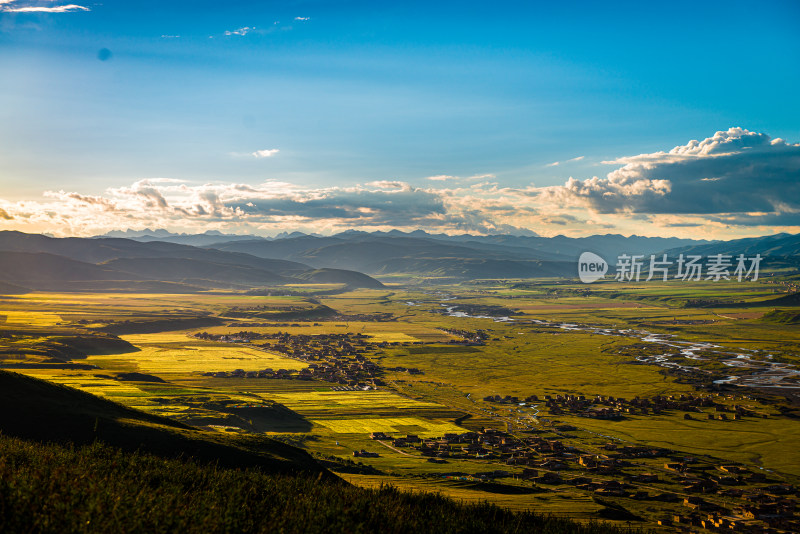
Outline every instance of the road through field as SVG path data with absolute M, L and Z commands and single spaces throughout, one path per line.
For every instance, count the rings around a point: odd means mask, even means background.
M 390 445 L 381 440 L 376 440 L 377 442 L 386 447 L 394 451 L 403 455 L 415 458 L 424 458 L 423 456 L 419 455 L 413 455 L 406 452 L 400 450 Z

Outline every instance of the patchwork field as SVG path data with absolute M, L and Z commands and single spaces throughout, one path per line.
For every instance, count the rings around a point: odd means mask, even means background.
M 383 417 L 379 418 L 344 418 L 312 419 L 311 421 L 328 429 L 337 434 L 368 434 L 374 432 L 378 432 L 402 434 L 414 434 L 424 437 L 440 436 L 446 433 L 456 433 L 465 432 L 464 428 L 451 423 L 426 420 L 416 417 Z
M 295 360 L 261 350 L 229 344 L 220 344 L 204 343 L 176 333 L 120 336 L 138 348 L 137 352 L 125 354 L 90 356 L 86 361 L 102 368 L 150 373 L 158 375 L 183 375 L 193 373 L 228 371 L 239 369 L 246 371 L 258 371 L 266 368 L 281 369 L 302 369 L 308 366 Z
M 396 408 L 418 408 L 441 407 L 438 403 L 421 402 L 403 397 L 391 392 L 381 391 L 315 391 L 313 392 L 278 394 L 274 392 L 271 396 L 283 404 L 299 412 L 326 409 L 360 410 L 369 409 Z
M 62 318 L 58 315 L 54 313 L 40 312 L 12 311 L 0 310 L 0 322 L 10 327 L 16 326 L 35 327 L 49 327 L 54 326 L 62 322 Z
M 747 400 L 727 400 L 728 406 L 743 402 L 753 413 L 738 420 L 718 420 L 712 409 L 686 419 L 682 411 L 626 415 L 609 421 L 553 411 L 545 396 L 600 396 L 630 399 L 721 393 L 712 380 L 749 370 L 725 365 L 710 349 L 699 353 L 702 359 L 675 359 L 696 369 L 686 373 L 637 360 L 637 356 L 680 350 L 642 340 L 645 331 L 689 343 L 707 342 L 737 351 L 751 351 L 753 360 L 800 365 L 800 333 L 795 325 L 765 321 L 759 303 L 776 297 L 776 285 L 599 284 L 590 288 L 540 281 L 489 281 L 468 285 L 352 291 L 318 298 L 339 315 L 328 319 L 306 320 L 227 316 L 241 312 L 265 315 L 319 306 L 304 296 L 253 296 L 225 292 L 187 295 L 87 294 L 34 293 L 0 299 L 0 331 L 15 332 L 1 341 L 0 366 L 100 395 L 130 406 L 224 433 L 264 432 L 298 444 L 331 463 L 346 480 L 369 488 L 389 483 L 414 491 L 438 491 L 469 502 L 491 501 L 513 509 L 534 509 L 586 519 L 599 517 L 617 504 L 652 521 L 659 510 L 681 511 L 672 505 L 617 499 L 599 504 L 591 491 L 581 490 L 563 480 L 549 485 L 522 480 L 523 466 L 509 465 L 500 445 L 464 455 L 460 444 L 449 455 L 369 439 L 370 432 L 385 432 L 391 440 L 411 433 L 425 439 L 491 427 L 511 440 L 536 438 L 563 442 L 576 450 L 602 456 L 608 443 L 666 448 L 680 455 L 692 455 L 711 465 L 734 462 L 772 477 L 773 482 L 794 482 L 800 473 L 798 409 L 789 390 L 750 390 L 722 386 L 729 395 L 748 390 Z M 621 474 L 648 470 L 663 473 L 665 459 L 633 461 Z M 661 486 L 640 489 L 681 493 L 684 489 L 667 475 Z M 571 466 L 565 473 L 537 465 L 538 474 L 556 473 L 568 480 L 583 473 Z M 220 341 L 218 337 L 241 334 L 252 343 Z M 601 482 L 611 482 L 623 475 L 590 475 Z M 492 314 L 512 316 L 512 321 L 470 316 Z M 690 299 L 707 301 L 708 306 L 686 305 Z M 268 341 L 269 350 L 255 347 Z M 532 394 L 538 401 L 523 402 Z
M 403 322 L 328 321 L 324 322 L 314 321 L 275 321 L 281 326 L 255 326 L 261 324 L 268 324 L 272 321 L 240 320 L 231 323 L 235 326 L 211 326 L 202 330 L 211 334 L 226 334 L 233 331 L 242 330 L 265 334 L 284 332 L 295 334 L 314 335 L 349 332 L 367 335 L 376 342 L 399 342 L 403 343 L 424 341 L 429 342 L 445 342 L 454 338 L 433 326 Z M 238 323 L 248 325 L 239 327 Z

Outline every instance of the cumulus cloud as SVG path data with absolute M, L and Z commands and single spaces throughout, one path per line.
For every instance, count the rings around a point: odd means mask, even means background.
M 14 204 L 0 200 L 0 220 L 23 220 L 28 224 L 46 225 L 47 231 L 54 227 L 61 233 L 86 234 L 121 227 L 179 227 L 201 231 L 211 228 L 229 228 L 244 225 L 272 230 L 298 229 L 315 230 L 325 229 L 340 230 L 356 227 L 367 229 L 437 227 L 449 226 L 447 210 L 441 196 L 435 192 L 414 188 L 405 182 L 379 181 L 348 187 L 307 188 L 285 182 L 269 181 L 257 185 L 228 183 L 191 184 L 176 180 L 156 178 L 137 181 L 128 186 L 109 188 L 103 195 L 88 195 L 72 191 L 47 191 L 43 202 L 28 201 Z
M 800 145 L 734 127 L 702 141 L 692 141 L 671 150 L 618 158 L 608 163 L 618 166 L 604 177 L 570 178 L 562 185 L 545 187 L 503 185 L 490 173 L 463 178 L 446 175 L 428 176 L 425 188 L 397 180 L 379 180 L 347 186 L 305 186 L 273 179 L 257 184 L 224 182 L 198 183 L 166 178 L 149 178 L 91 195 L 74 191 L 48 191 L 43 201 L 6 202 L 0 199 L 0 224 L 5 228 L 26 228 L 69 235 L 85 235 L 122 227 L 134 228 L 161 227 L 200 232 L 210 229 L 272 233 L 296 230 L 325 233 L 355 228 L 366 230 L 418 229 L 441 232 L 590 235 L 610 230 L 620 233 L 715 238 L 780 231 L 800 231 Z M 270 157 L 277 149 L 264 149 L 242 157 Z
M 161 227 L 201 232 L 210 229 L 276 232 L 299 230 L 327 233 L 356 228 L 367 230 L 412 230 L 420 228 L 438 232 L 509 233 L 533 235 L 538 215 L 537 209 L 519 202 L 527 198 L 517 190 L 486 183 L 460 188 L 417 188 L 404 181 L 382 180 L 345 187 L 307 187 L 280 181 L 267 181 L 257 185 L 225 182 L 198 184 L 164 178 L 151 178 L 137 181 L 127 186 L 110 188 L 100 195 L 90 195 L 72 191 L 47 191 L 43 202 L 8 203 L 0 199 L 0 205 L 14 221 L 4 224 L 65 235 L 88 235 L 122 227 L 134 228 Z
M 371 187 L 375 187 L 381 189 L 392 189 L 411 190 L 412 188 L 408 183 L 400 181 L 379 180 L 366 183 L 365 185 Z
M 438 181 L 440 182 L 454 180 L 459 180 L 474 181 L 488 179 L 493 179 L 497 177 L 493 174 L 478 174 L 463 178 L 459 176 L 440 174 L 426 177 L 425 179 L 432 181 Z
M 756 224 L 764 218 L 747 215 L 755 212 L 775 215 L 791 215 L 800 211 L 800 144 L 790 144 L 781 139 L 772 139 L 768 135 L 739 128 L 731 128 L 701 141 L 694 140 L 670 150 L 619 158 L 605 163 L 623 166 L 601 178 L 595 177 L 584 180 L 570 179 L 562 186 L 545 188 L 534 193 L 542 200 L 563 205 L 587 207 L 599 213 L 706 214 L 739 214 L 736 219 L 739 224 L 749 220 Z
M 310 20 L 310 17 L 298 17 L 300 16 L 296 17 L 295 16 L 294 20 L 303 22 L 306 21 Z

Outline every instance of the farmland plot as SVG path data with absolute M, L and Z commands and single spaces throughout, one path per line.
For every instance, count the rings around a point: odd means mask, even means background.
M 242 345 L 196 341 L 182 334 L 170 333 L 142 334 L 121 337 L 141 350 L 122 355 L 102 356 L 91 356 L 86 361 L 105 368 L 117 368 L 155 374 L 186 374 L 208 372 L 233 371 L 239 369 L 246 371 L 258 371 L 266 368 L 296 370 L 306 368 L 307 364 L 275 354 Z
M 379 418 L 346 418 L 310 419 L 314 423 L 326 427 L 335 433 L 350 434 L 367 434 L 373 432 L 379 432 L 399 434 L 415 434 L 425 437 L 441 436 L 446 433 L 463 433 L 465 429 L 449 422 L 433 421 L 415 417 L 383 417 Z

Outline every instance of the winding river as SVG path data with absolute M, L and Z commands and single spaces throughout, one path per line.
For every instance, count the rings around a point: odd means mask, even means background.
M 458 311 L 458 306 L 447 303 L 440 303 L 445 309 L 445 315 L 453 317 L 491 319 L 497 322 L 516 322 L 520 324 L 528 323 L 568 330 L 613 336 L 621 336 L 638 339 L 644 342 L 661 345 L 667 349 L 664 353 L 656 355 L 641 355 L 636 357 L 638 362 L 685 371 L 711 372 L 706 370 L 676 362 L 676 358 L 700 361 L 711 359 L 700 353 L 719 355 L 715 360 L 729 367 L 747 372 L 713 381 L 714 383 L 763 388 L 785 388 L 800 389 L 800 370 L 791 364 L 771 361 L 774 356 L 762 350 L 740 349 L 734 351 L 712 343 L 704 342 L 682 341 L 670 334 L 661 334 L 635 329 L 619 329 L 533 319 L 521 321 L 506 317 L 497 317 L 485 315 L 470 315 L 462 311 Z

